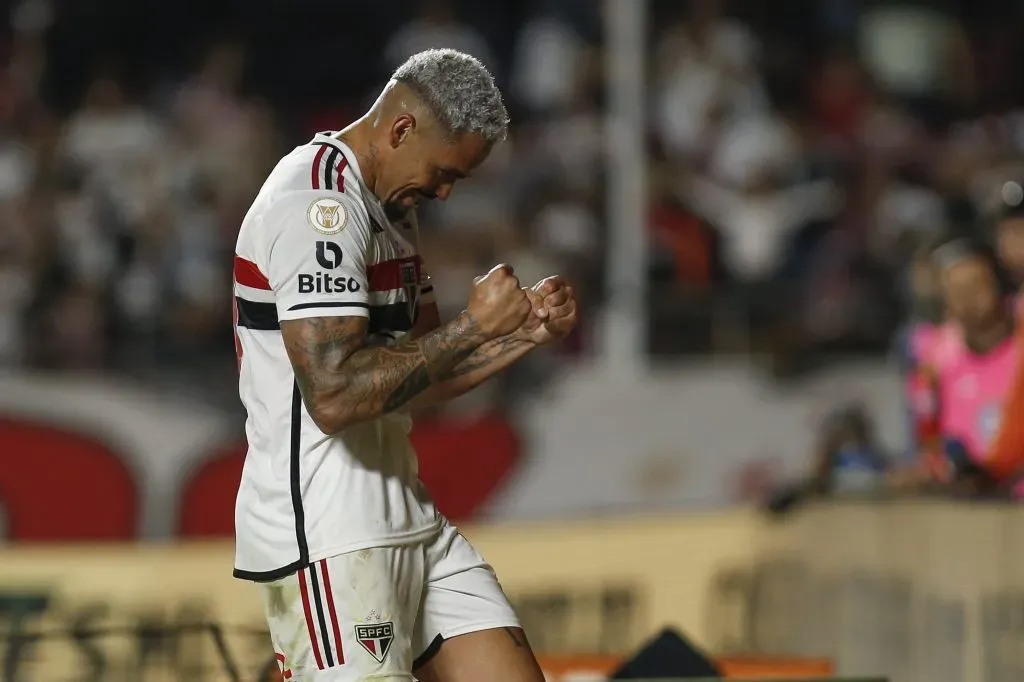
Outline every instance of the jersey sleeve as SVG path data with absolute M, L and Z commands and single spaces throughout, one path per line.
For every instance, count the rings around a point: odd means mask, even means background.
M 264 217 L 265 228 L 274 236 L 269 246 L 267 258 L 267 277 L 274 293 L 278 316 L 280 321 L 314 317 L 337 316 L 368 316 L 367 258 L 372 246 L 372 233 L 364 208 L 358 199 L 345 194 L 313 191 L 294 191 L 273 200 Z

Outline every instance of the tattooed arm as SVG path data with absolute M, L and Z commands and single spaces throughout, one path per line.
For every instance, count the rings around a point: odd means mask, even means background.
M 437 381 L 410 401 L 410 407 L 421 408 L 453 399 L 470 391 L 522 358 L 536 346 L 520 329 L 511 334 L 485 342 L 452 368 L 439 375 Z M 440 326 L 437 304 L 429 304 L 421 309 L 419 319 L 410 336 L 418 338 L 428 334 Z
M 440 374 L 437 381 L 411 401 L 412 407 L 424 407 L 457 397 L 471 390 L 517 361 L 535 347 L 557 341 L 565 337 L 576 324 L 576 304 L 574 291 L 561 277 L 555 276 L 544 279 L 525 291 L 535 312 L 522 326 L 508 334 L 487 341 L 447 372 Z M 436 302 L 423 307 L 412 334 L 414 338 L 430 333 L 440 325 Z
M 400 408 L 450 372 L 488 340 L 488 336 L 470 313 L 464 312 L 451 322 L 420 337 L 411 339 L 390 347 L 366 348 L 368 320 L 361 317 L 320 317 L 283 321 L 281 327 L 286 347 L 306 407 L 317 426 L 325 433 L 331 434 L 357 423 L 371 420 Z
M 318 427 L 325 433 L 336 433 L 354 424 L 375 419 L 400 408 L 445 376 L 486 342 L 503 337 L 521 328 L 531 313 L 531 302 L 508 266 L 501 264 L 476 281 L 466 310 L 449 323 L 418 337 L 413 336 L 394 346 L 367 348 L 368 319 L 361 317 L 315 317 L 281 321 L 281 329 L 287 351 L 306 407 Z

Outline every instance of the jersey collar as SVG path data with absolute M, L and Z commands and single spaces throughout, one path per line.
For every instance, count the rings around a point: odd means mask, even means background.
M 318 144 L 322 143 L 329 144 L 338 148 L 345 157 L 349 165 L 355 173 L 361 184 L 365 184 L 356 154 L 351 148 L 338 137 L 339 131 L 323 131 L 315 134 L 313 139 L 309 144 Z

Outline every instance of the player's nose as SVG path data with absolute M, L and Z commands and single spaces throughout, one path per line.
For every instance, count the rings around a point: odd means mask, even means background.
M 449 197 L 453 189 L 454 185 L 453 183 L 446 183 L 439 186 L 435 193 L 434 197 L 444 202 Z

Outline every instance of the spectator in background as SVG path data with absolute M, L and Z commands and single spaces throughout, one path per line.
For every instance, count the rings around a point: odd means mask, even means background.
M 825 143 L 830 146 L 842 150 L 856 140 L 869 113 L 873 96 L 870 80 L 857 56 L 846 50 L 837 49 L 829 52 L 813 74 L 809 95 L 814 116 Z
M 154 197 L 155 183 L 164 143 L 164 128 L 155 115 L 129 96 L 123 85 L 112 72 L 100 73 L 89 87 L 82 106 L 71 119 L 65 129 L 58 154 L 61 158 L 85 170 L 89 184 L 95 182 L 98 190 L 110 198 L 120 215 L 130 224 L 136 224 L 144 219 Z
M 969 43 L 950 3 L 945 1 L 924 3 L 913 0 L 873 0 L 861 13 L 858 36 L 860 52 L 873 78 L 886 93 L 894 96 L 935 129 L 948 122 L 954 114 L 967 110 L 973 94 L 972 59 Z
M 873 253 L 898 268 L 914 258 L 914 246 L 926 242 L 934 243 L 947 232 L 948 226 L 945 198 L 930 182 L 927 174 L 916 166 L 896 167 L 878 197 L 873 217 L 873 229 L 870 236 Z
M 207 54 L 198 72 L 180 87 L 174 102 L 175 117 L 189 130 L 195 131 L 201 143 L 217 146 L 224 144 L 223 139 L 238 136 L 238 128 L 243 124 L 244 113 L 241 94 L 242 82 L 246 65 L 246 53 L 241 45 L 231 42 L 224 42 L 213 46 Z
M 20 126 L 12 121 L 0 128 L 0 204 L 7 202 L 15 202 L 26 195 L 39 163 L 38 156 L 22 137 L 20 128 L 26 126 L 28 122 L 20 122 Z
M 593 59 L 592 49 L 583 39 L 572 24 L 561 16 L 548 4 L 528 19 L 518 33 L 513 54 L 511 91 L 530 115 L 541 116 L 569 109 L 577 96 L 580 75 Z
M 1013 182 L 1004 184 L 1003 193 L 1005 204 L 995 221 L 995 239 L 998 259 L 1017 288 L 1024 285 L 1024 191 L 1018 183 Z
M 25 316 L 34 295 L 34 281 L 29 254 L 28 239 L 12 230 L 1 230 L 0 235 L 0 368 L 8 368 L 18 365 L 27 358 Z
M 721 0 L 694 0 L 686 4 L 686 10 L 663 34 L 655 50 L 652 84 L 654 127 L 669 157 L 679 163 L 701 163 L 715 148 L 720 133 L 729 125 L 767 107 L 756 65 L 759 47 L 752 33 L 742 24 L 723 17 Z
M 676 184 L 678 195 L 693 212 L 708 222 L 719 234 L 724 268 L 728 277 L 722 309 L 728 317 L 728 324 L 722 325 L 728 345 L 752 343 L 762 349 L 775 343 L 777 321 L 797 296 L 784 271 L 794 252 L 794 235 L 814 222 L 831 220 L 842 209 L 842 194 L 829 179 L 793 183 L 787 179 L 800 161 L 800 156 L 782 152 L 786 142 L 760 144 L 751 140 L 767 130 L 753 124 L 749 130 L 754 137 L 738 136 L 735 140 L 734 159 L 719 165 L 737 170 L 730 184 L 694 173 L 683 176 Z
M 198 183 L 214 183 L 212 190 L 225 200 L 240 203 L 243 211 L 258 189 L 265 174 L 276 162 L 279 151 L 274 119 L 264 103 L 246 97 L 243 89 L 248 60 L 247 50 L 240 44 L 227 41 L 213 46 L 207 54 L 198 72 L 181 87 L 172 106 L 175 146 L 172 152 L 178 160 L 171 170 L 178 171 L 178 176 L 171 179 L 177 191 L 187 193 Z
M 968 240 L 957 240 L 939 247 L 934 254 L 941 271 L 945 303 L 956 331 L 956 339 L 928 360 L 935 377 L 936 392 L 935 439 L 922 444 L 923 467 L 930 478 L 968 492 L 981 492 L 994 486 L 997 477 L 1017 468 L 1015 464 L 1024 461 L 1024 441 L 1017 432 L 1024 413 L 1015 412 L 1024 407 L 1024 399 L 1018 397 L 1024 388 L 1020 380 L 1021 341 L 1015 335 L 1015 324 L 1012 309 L 1006 298 L 1008 288 L 992 252 L 979 244 Z
M 877 442 L 873 425 L 864 405 L 847 405 L 834 410 L 823 422 L 820 433 L 820 440 L 816 455 L 812 486 L 821 493 L 836 494 L 852 494 L 878 492 L 883 486 L 884 477 L 889 467 L 889 460 Z
M 871 420 L 864 405 L 848 404 L 834 408 L 823 420 L 819 429 L 818 442 L 813 454 L 811 474 L 803 481 L 782 487 L 774 493 L 768 504 L 769 511 L 780 513 L 790 510 L 798 503 L 815 496 L 845 495 L 859 495 L 877 493 L 885 488 L 886 476 L 890 469 L 890 460 L 878 443 Z

